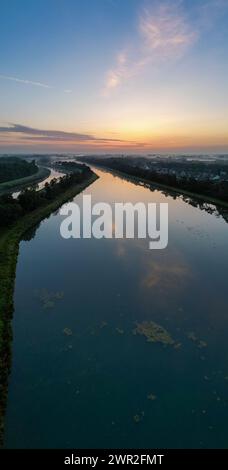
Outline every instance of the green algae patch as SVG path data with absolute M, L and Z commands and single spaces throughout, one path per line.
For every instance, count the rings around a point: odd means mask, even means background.
M 116 330 L 117 333 L 121 335 L 125 334 L 124 333 L 124 330 L 120 328 L 117 327 Z
M 43 309 L 47 309 L 54 308 L 56 301 L 62 300 L 64 297 L 64 292 L 62 291 L 53 292 L 46 289 L 42 289 L 40 290 L 35 290 L 35 295 L 40 301 L 42 305 Z
M 67 336 L 72 336 L 73 333 L 71 329 L 66 327 L 65 329 L 64 327 L 63 333 Z
M 144 417 L 144 413 L 143 411 L 139 414 L 137 414 L 133 416 L 133 419 L 135 423 L 138 423 L 142 421 Z
M 145 336 L 148 342 L 156 343 L 160 343 L 164 346 L 175 346 L 176 343 L 168 331 L 160 325 L 152 321 L 144 321 L 141 323 L 136 323 L 137 327 L 133 330 L 133 334 L 137 335 Z
M 155 401 L 157 398 L 157 396 L 151 393 L 147 395 L 147 399 L 151 401 Z
M 207 343 L 204 341 L 198 338 L 194 332 L 189 332 L 187 336 L 188 338 L 189 339 L 197 345 L 197 347 L 201 349 L 207 347 Z

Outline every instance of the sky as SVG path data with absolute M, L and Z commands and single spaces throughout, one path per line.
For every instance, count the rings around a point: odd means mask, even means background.
M 43 153 L 47 152 L 88 153 L 173 153 L 177 152 L 224 153 L 228 150 L 228 0 L 38 0 L 1 0 L 0 12 L 0 153 Z

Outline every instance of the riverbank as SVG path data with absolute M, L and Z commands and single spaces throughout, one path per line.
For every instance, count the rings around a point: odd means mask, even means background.
M 0 184 L 0 195 L 7 193 L 15 192 L 19 191 L 29 185 L 32 185 L 40 182 L 49 177 L 49 176 L 51 172 L 49 168 L 43 167 L 39 167 L 39 168 L 38 172 L 26 177 L 13 180 L 5 182 Z
M 96 163 L 92 163 L 84 159 L 82 160 L 93 167 L 98 168 L 102 170 L 108 171 L 117 176 L 122 177 L 130 181 L 137 183 L 144 183 L 152 188 L 165 191 L 176 194 L 186 196 L 190 198 L 199 200 L 203 202 L 226 208 L 228 209 L 228 202 L 224 201 L 223 200 L 192 192 L 171 186 L 166 185 L 154 182 L 148 179 L 131 175 L 121 170 L 113 169 L 111 167 L 100 165 Z
M 25 232 L 34 226 L 59 208 L 66 202 L 74 197 L 95 181 L 99 177 L 94 173 L 91 174 L 82 182 L 71 187 L 57 196 L 54 200 L 22 217 L 19 221 L 12 226 L 0 232 L 0 445 L 3 441 L 4 419 L 4 415 L 6 406 L 7 398 L 8 377 L 10 372 L 11 360 L 11 344 L 12 338 L 11 321 L 14 309 L 13 304 L 13 298 L 15 277 L 16 267 L 20 241 Z

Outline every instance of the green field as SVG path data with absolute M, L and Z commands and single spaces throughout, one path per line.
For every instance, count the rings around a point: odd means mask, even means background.
M 38 172 L 26 177 L 20 178 L 2 183 L 0 185 L 0 195 L 9 192 L 16 191 L 20 190 L 25 187 L 39 182 L 43 180 L 49 176 L 51 171 L 47 168 L 43 167 L 39 167 L 39 168 Z

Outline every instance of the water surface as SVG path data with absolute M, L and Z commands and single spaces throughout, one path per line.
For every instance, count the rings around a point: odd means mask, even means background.
M 64 172 L 60 172 L 55 169 L 47 167 L 50 171 L 50 173 L 48 177 L 39 182 L 34 184 L 28 185 L 28 187 L 35 187 L 37 191 L 38 191 L 44 188 L 46 183 L 50 184 L 49 183 L 54 179 L 58 179 L 57 180 L 64 176 L 65 174 Z M 22 191 L 19 191 L 12 193 L 13 198 L 17 198 L 21 192 Z
M 60 237 L 59 228 L 62 219 L 59 214 L 54 214 L 40 224 L 34 237 L 21 242 L 16 275 L 15 308 L 13 323 L 13 358 L 6 419 L 6 448 L 51 448 L 141 447 L 196 448 L 227 447 L 228 421 L 228 308 L 227 287 L 228 265 L 228 225 L 221 216 L 209 213 L 182 201 L 148 189 L 102 171 L 97 171 L 101 178 L 83 192 L 91 195 L 93 201 L 169 202 L 169 247 L 162 251 L 150 251 L 146 240 L 64 240 Z M 147 342 L 146 337 L 134 333 L 136 323 L 153 321 L 165 328 L 175 341 L 175 346 Z M 82 205 L 82 194 L 75 198 L 77 204 Z

